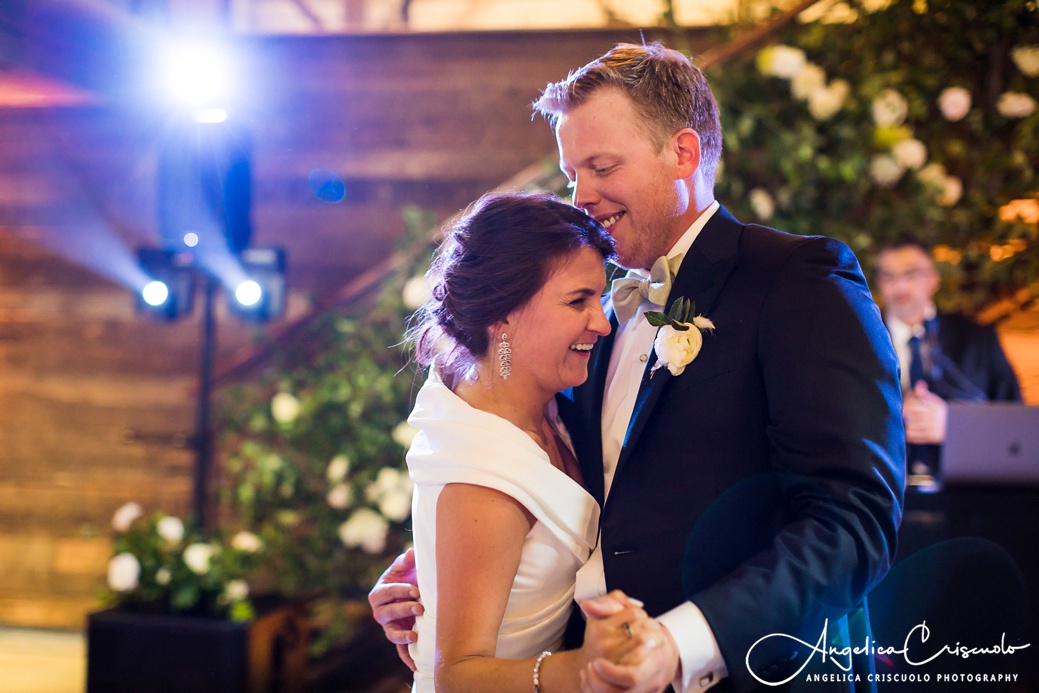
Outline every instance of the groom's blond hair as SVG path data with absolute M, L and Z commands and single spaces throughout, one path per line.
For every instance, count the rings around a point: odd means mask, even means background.
M 680 129 L 691 128 L 700 136 L 701 168 L 705 180 L 713 185 L 722 147 L 722 134 L 717 104 L 705 76 L 686 56 L 659 43 L 647 45 L 619 44 L 603 56 L 574 71 L 564 80 L 548 85 L 533 106 L 554 128 L 560 116 L 583 103 L 598 89 L 611 87 L 621 89 L 631 100 L 637 113 L 644 119 L 648 138 L 659 152 Z

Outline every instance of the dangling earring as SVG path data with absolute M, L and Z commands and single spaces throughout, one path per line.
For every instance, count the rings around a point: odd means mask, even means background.
M 502 379 L 507 381 L 512 371 L 511 364 L 511 346 L 507 339 L 507 333 L 502 332 L 501 341 L 498 345 L 498 350 L 497 350 L 500 367 L 499 371 Z

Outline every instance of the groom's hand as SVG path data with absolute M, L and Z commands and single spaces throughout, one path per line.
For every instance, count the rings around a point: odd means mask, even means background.
M 583 693 L 656 693 L 663 690 L 679 675 L 679 657 L 677 647 L 666 628 L 652 618 L 638 625 L 637 630 L 642 631 L 643 645 L 628 654 L 617 664 L 601 657 L 595 660 L 586 667 L 581 676 Z
M 375 620 L 383 627 L 386 638 L 396 645 L 398 656 L 413 672 L 416 667 L 408 649 L 408 644 L 417 641 L 417 634 L 414 630 L 415 616 L 423 614 L 423 607 L 419 601 L 414 553 L 414 548 L 409 548 L 394 561 L 380 577 L 368 596 Z
M 649 693 L 662 690 L 676 677 L 679 667 L 678 649 L 668 631 L 658 622 L 645 616 L 641 609 L 642 603 L 626 596 L 621 591 L 614 591 L 607 595 L 580 603 L 582 610 L 590 620 L 617 620 L 616 615 L 636 608 L 644 617 L 631 621 L 628 625 L 632 635 L 628 642 L 636 646 L 626 649 L 620 658 L 615 661 L 600 656 L 590 662 L 581 675 L 583 693 Z

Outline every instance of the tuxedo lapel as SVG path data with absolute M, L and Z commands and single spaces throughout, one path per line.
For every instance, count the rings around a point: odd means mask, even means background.
M 724 285 L 737 263 L 739 239 L 743 226 L 722 206 L 715 213 L 701 231 L 683 260 L 670 292 L 665 310 L 669 310 L 678 298 L 685 297 L 695 303 L 696 313 L 710 318 L 710 314 Z M 666 387 L 675 378 L 666 367 L 661 367 L 654 374 L 653 369 L 657 362 L 655 354 L 651 352 L 642 379 L 616 470 L 619 474 L 637 443 L 655 406 Z M 709 340 L 703 348 L 709 348 Z M 695 361 L 687 369 L 695 367 Z

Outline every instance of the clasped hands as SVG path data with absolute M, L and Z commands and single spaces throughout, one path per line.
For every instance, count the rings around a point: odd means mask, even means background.
M 580 606 L 587 618 L 584 643 L 581 649 L 587 661 L 581 674 L 582 693 L 650 693 L 664 689 L 676 675 L 679 662 L 677 646 L 665 628 L 642 609 L 642 604 L 617 590 L 604 596 L 582 602 Z M 416 640 L 418 634 L 414 631 L 415 617 L 425 609 L 419 601 L 413 549 L 408 549 L 387 568 L 369 595 L 374 618 L 383 628 L 387 639 L 396 645 L 399 657 L 414 671 L 415 665 L 407 646 Z
M 580 607 L 587 618 L 584 640 L 581 650 L 588 661 L 581 673 L 582 693 L 650 693 L 664 689 L 676 676 L 679 660 L 677 647 L 667 630 L 656 619 L 650 618 L 642 608 L 642 604 L 616 589 L 607 595 L 581 602 Z
M 931 392 L 925 381 L 918 381 L 906 395 L 903 403 L 903 417 L 907 442 L 913 444 L 941 444 L 945 441 L 948 411 L 948 405 L 942 398 Z

